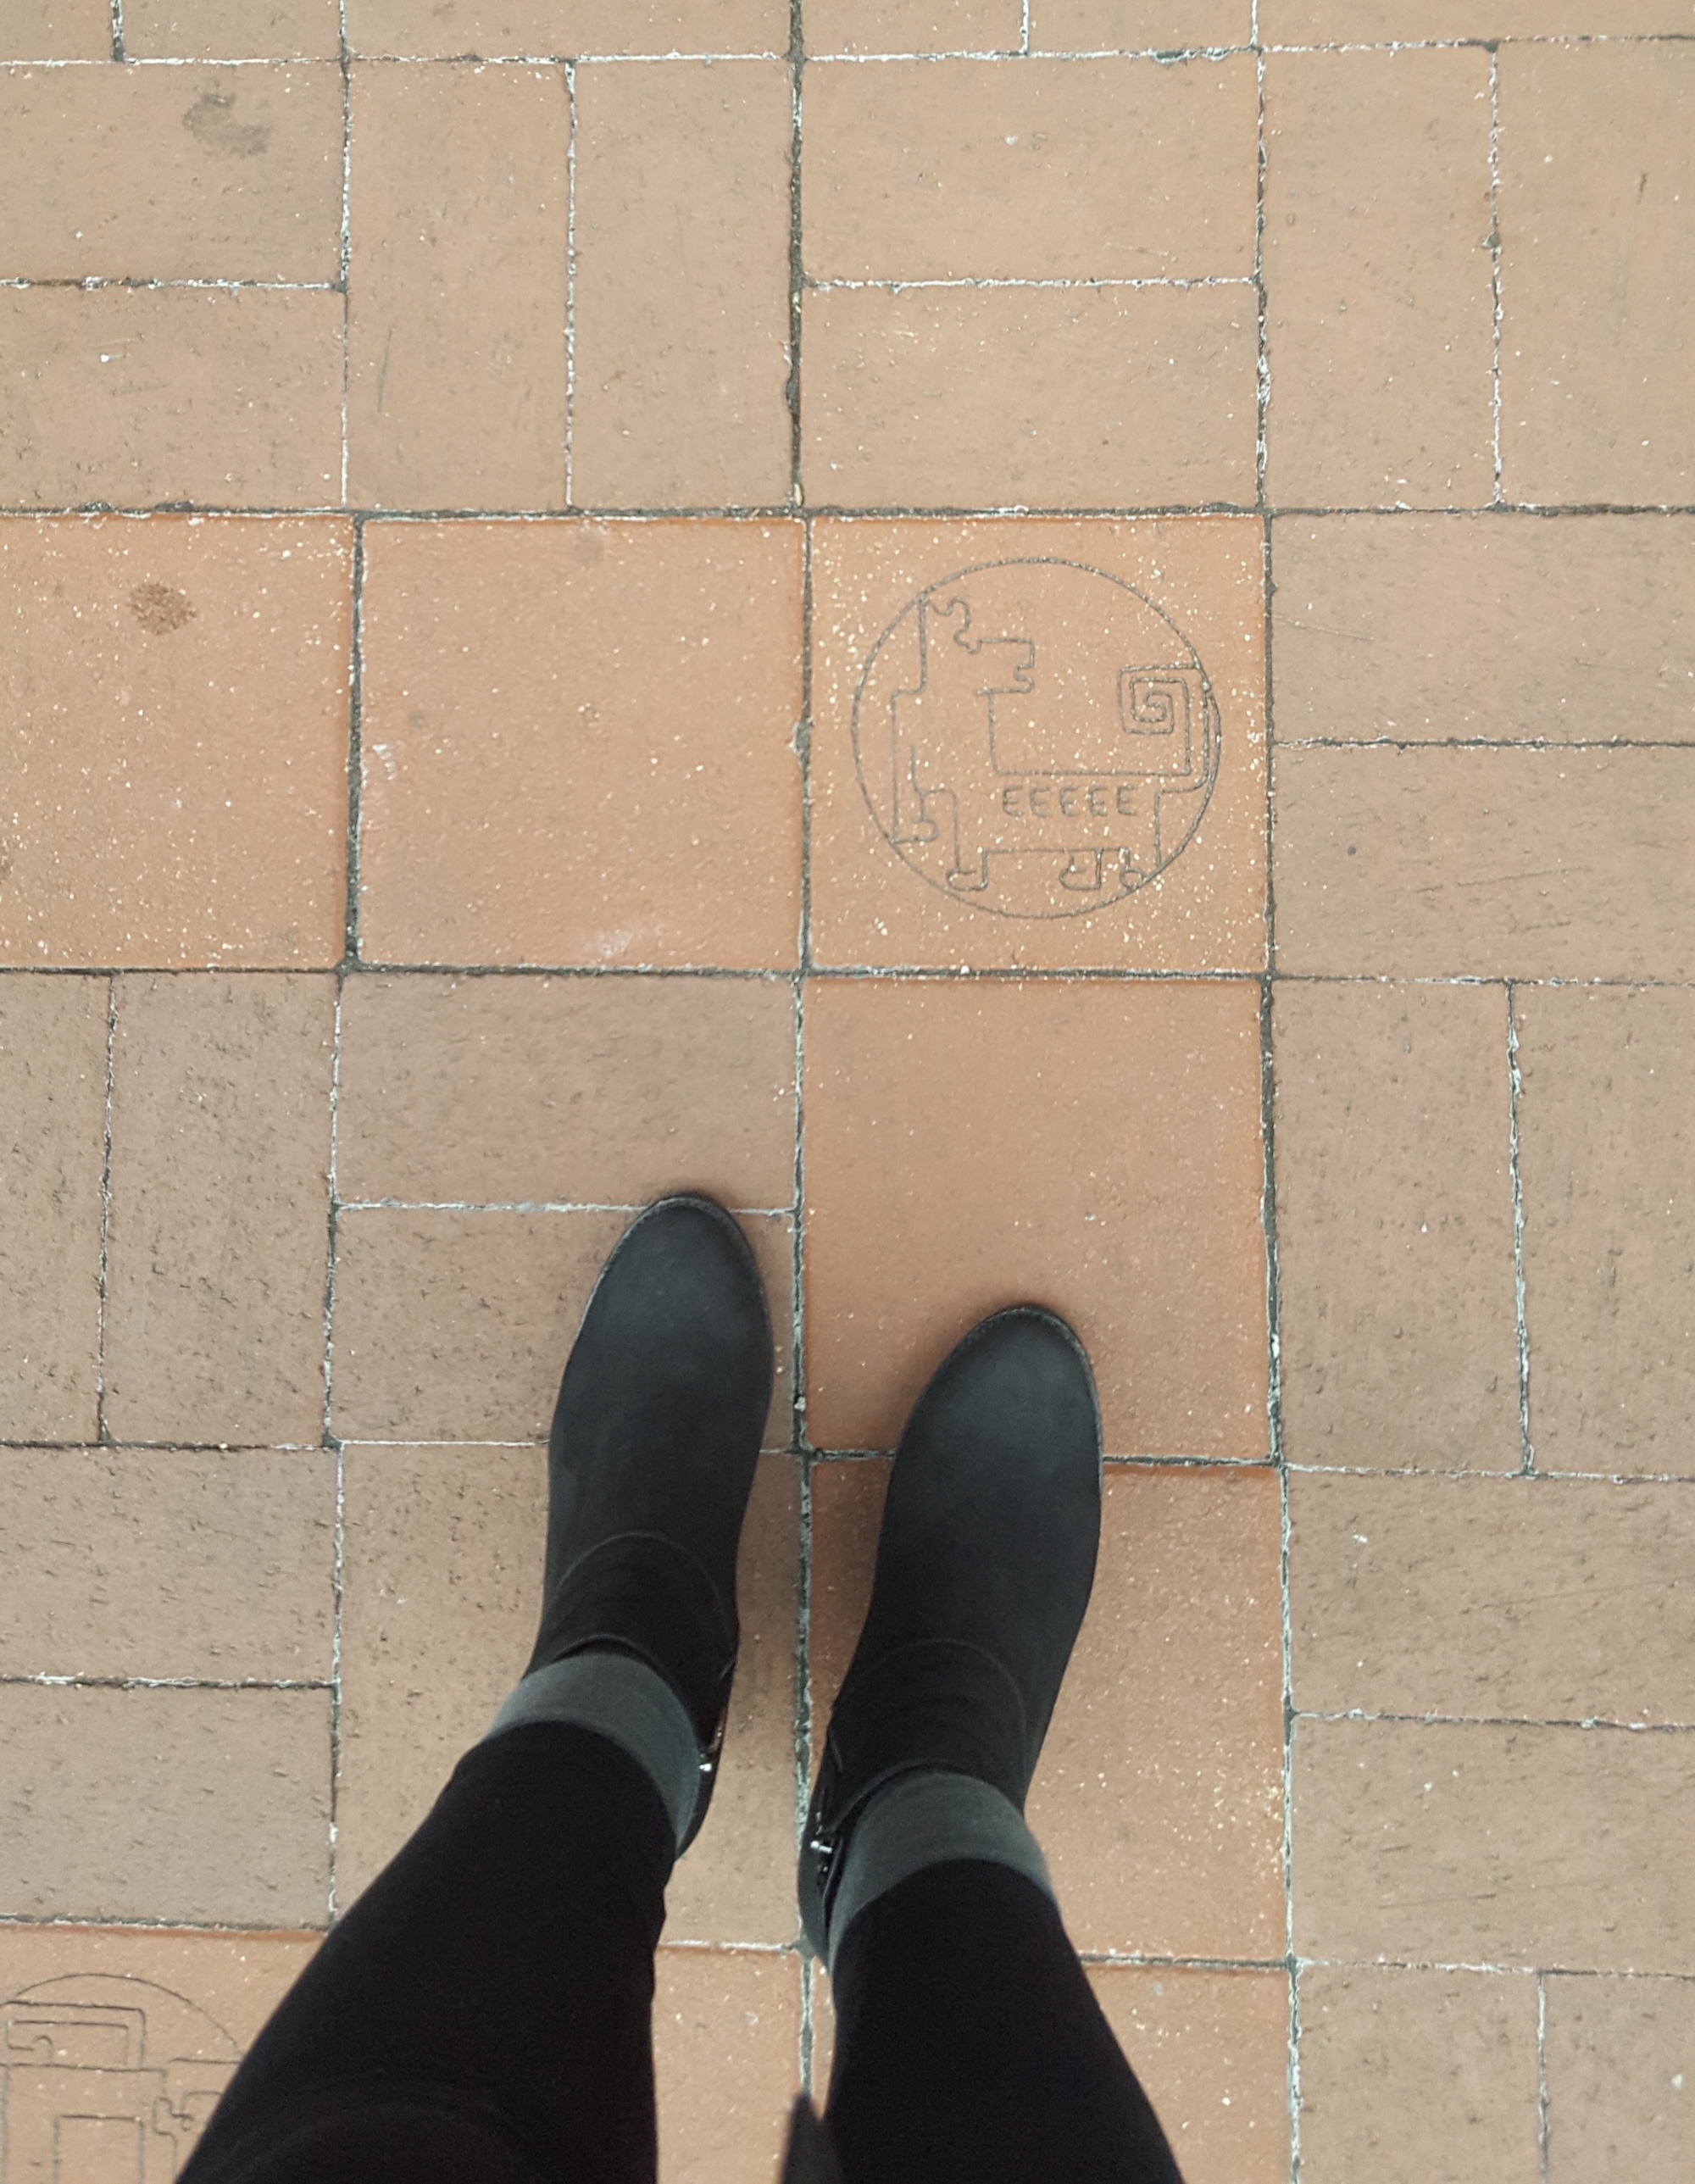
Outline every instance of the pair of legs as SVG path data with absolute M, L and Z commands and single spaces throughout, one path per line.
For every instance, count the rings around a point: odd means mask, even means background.
M 648 1210 L 608 1260 L 567 1367 L 551 1434 L 548 1559 L 540 1627 L 530 1667 L 486 1738 L 464 1758 L 424 1825 L 341 1922 L 258 2038 L 182 2174 L 198 2184 L 652 2184 L 655 2155 L 650 2024 L 654 1960 L 670 1869 L 705 1817 L 736 1651 L 734 1557 L 769 1395 L 771 1344 L 757 1274 L 735 1224 L 703 1200 L 677 1199 Z M 822 2184 L 1176 2182 L 1171 2153 L 1067 1939 L 1021 1808 L 1091 1583 L 1099 1518 L 1099 1427 L 1087 1365 L 1070 1332 L 1045 1313 L 1020 1309 L 985 1323 L 944 1364 L 913 1413 L 895 1462 L 867 1625 L 834 1713 L 800 1861 L 802 1917 L 831 1970 L 839 2036 L 824 2130 L 800 2117 L 789 2174 Z

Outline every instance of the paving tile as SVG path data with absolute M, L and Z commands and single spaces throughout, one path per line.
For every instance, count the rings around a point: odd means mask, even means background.
M 350 240 L 347 415 L 349 493 L 357 504 L 376 508 L 549 509 L 565 501 L 569 106 L 563 72 L 555 67 L 433 66 L 364 65 L 354 70 L 351 95 Z
M 121 0 L 125 54 L 131 59 L 182 58 L 311 58 L 338 59 L 340 50 L 340 0 Z
M 788 2108 L 798 2083 L 800 1962 L 794 1954 L 661 1948 L 657 1959 L 654 2026 L 661 2171 L 670 2184 L 747 2184 L 775 2174 L 786 2137 Z
M 811 956 L 825 966 L 1258 970 L 1265 961 L 1263 581 L 1261 530 L 1252 518 L 1157 521 L 838 521 L 815 527 L 812 571 Z M 1163 788 L 1151 768 L 1179 762 L 1125 754 L 1148 722 L 1173 719 L 1179 705 L 1191 729 L 1185 772 Z M 903 747 L 940 774 L 924 816 L 898 809 L 893 738 L 904 699 Z M 968 662 L 973 644 L 1010 647 L 1006 690 L 984 694 Z M 1004 749 L 1005 704 L 1025 683 L 1045 710 L 1024 716 Z M 1174 663 L 1171 696 L 1137 684 L 1131 668 L 1157 659 Z M 932 661 L 951 716 L 931 725 L 919 712 Z M 982 774 L 975 793 L 959 769 L 966 755 Z M 952 882 L 956 857 L 964 878 L 976 861 L 978 886 Z
M 1628 2175 L 1641 2184 L 1679 2184 L 1695 2164 L 1695 1985 L 1687 1981 L 1556 1979 L 1547 1981 L 1546 2036 L 1548 2106 L 1548 2177 L 1551 2184 L 1580 2184 L 1596 2175 Z
M 1454 749 L 1284 749 L 1275 764 L 1274 877 L 1280 969 L 1316 975 L 1681 980 L 1695 972 L 1695 762 L 1682 750 Z
M 326 1897 L 329 1829 L 330 1694 L 319 1691 L 58 1687 L 0 1685 L 0 1737 L 8 1758 L 0 1801 L 0 1910 L 8 1919 L 176 1921 L 206 1925 L 304 1927 L 322 1923 Z
M 339 1744 L 337 1869 L 338 1900 L 350 1903 L 423 1818 L 459 1756 L 482 1735 L 525 1666 L 535 1630 L 545 1530 L 545 1465 L 535 1449 L 354 1446 L 345 1457 L 342 1716 Z M 722 1770 L 708 1828 L 675 1874 L 669 1892 L 668 1936 L 674 1940 L 784 1942 L 794 1933 L 794 1675 L 798 1495 L 791 1458 L 763 1459 L 744 1534 L 739 1585 L 743 1642 Z
M 892 1447 L 912 1402 L 946 1349 L 983 1315 L 1019 1299 L 1046 1304 L 1070 1318 L 1090 1349 L 1099 1386 L 1109 1454 L 1264 1455 L 1265 1347 L 1257 991 L 1251 985 L 1064 982 L 1036 985 L 854 981 L 813 983 L 806 994 L 806 1351 L 810 1438 L 820 1448 Z
M 1277 503 L 1436 505 L 1487 503 L 1493 492 L 1489 54 L 1478 47 L 1269 55 L 1265 64 L 1266 190 L 1264 236 L 1270 393 L 1267 420 L 1267 493 Z
M 1584 1480 L 1327 1477 L 1296 1472 L 1290 1478 L 1289 1583 L 1294 1702 L 1303 1711 L 1695 1724 L 1687 1665 L 1695 1650 L 1695 1497 L 1681 1486 L 1625 1488 Z
M 0 20 L 0 60 L 103 60 L 110 58 L 112 31 L 110 0 L 11 0 Z
M 334 292 L 109 287 L 0 290 L 0 502 L 19 506 L 176 505 L 276 509 L 330 504 L 339 499 L 343 300 Z
M 813 506 L 956 509 L 1022 507 L 1126 508 L 1251 503 L 1254 492 L 1257 331 L 1251 287 L 1186 288 L 812 290 L 804 298 L 803 476 Z
M 1543 1725 L 1297 1720 L 1294 1738 L 1293 1901 L 1295 1948 L 1302 1957 L 1667 1972 L 1687 1965 L 1695 1941 L 1695 1881 L 1687 1854 L 1687 1813 L 1695 1786 L 1695 1741 L 1687 1736 Z
M 1528 989 L 1515 996 L 1523 1089 L 1519 1108 L 1520 1169 L 1525 1203 L 1525 1312 L 1531 1361 L 1531 1436 L 1536 1463 L 1545 1469 L 1695 1473 L 1687 1421 L 1695 1405 L 1695 1361 L 1689 1272 L 1695 1256 L 1695 1133 L 1686 1096 L 1695 1051 L 1695 995 L 1687 990 Z
M 350 980 L 343 992 L 337 1122 L 337 1190 L 343 1202 L 391 1199 L 417 1203 L 638 1205 L 683 1186 L 705 1190 L 730 1206 L 772 1208 L 794 1199 L 795 1026 L 792 988 L 777 981 L 681 978 L 572 979 L 376 975 Z
M 1508 47 L 1501 55 L 1501 429 L 1503 484 L 1508 498 L 1536 501 L 1687 502 L 1695 493 L 1695 424 L 1689 415 L 1683 359 L 1695 337 L 1695 304 L 1679 274 L 1695 242 L 1695 49 L 1682 42 Z M 1686 8 L 1676 26 L 1686 36 L 1692 24 Z
M 98 277 L 332 281 L 339 276 L 343 136 L 341 71 L 330 64 L 227 69 L 63 68 L 8 70 L 0 75 L 0 273 L 8 279 L 63 280 Z
M 1549 39 L 1600 35 L 1614 38 L 1688 31 L 1690 25 L 1689 0 L 1259 0 L 1260 35 L 1268 43 L 1515 38 Z
M 9 1217 L 0 1229 L 0 1289 L 8 1339 L 0 1348 L 0 1438 L 71 1439 L 97 1431 L 103 1154 L 105 1110 L 108 984 L 104 979 L 14 977 L 0 979 L 0 1100 Z
M 1257 181 L 1257 86 L 1252 55 L 1172 65 L 1146 60 L 909 63 L 814 66 L 804 84 L 804 249 L 810 277 L 865 280 L 1241 278 L 1252 273 Z
M 1247 46 L 1253 36 L 1253 0 L 1029 0 L 1030 45 L 1033 51 L 1172 51 Z
M 1411 2184 L 1436 2175 L 1456 2184 L 1536 2184 L 1542 2174 L 1537 2136 L 1536 1993 L 1532 1980 L 1463 1971 L 1416 1971 L 1313 1965 L 1300 1973 L 1300 2135 L 1302 2176 L 1313 2184 L 1338 2184 L 1368 2175 L 1378 2184 Z
M 625 1212 L 345 1212 L 338 1220 L 332 1362 L 335 1433 L 344 1439 L 516 1441 L 545 1436 L 569 1345 L 601 1264 L 629 1220 Z M 792 1226 L 787 1217 L 753 1216 L 742 1222 L 763 1271 L 773 1328 L 775 1379 L 768 1435 L 772 1446 L 789 1442 Z
M 361 818 L 361 950 L 367 960 L 447 963 L 789 967 L 797 960 L 802 800 L 793 737 L 800 707 L 800 541 L 798 524 L 692 523 L 378 526 L 367 535 L 363 736 L 365 777 Z
M 335 1459 L 327 1451 L 242 1452 L 54 1448 L 0 1450 L 0 1675 L 325 1680 L 332 1672 L 335 1502 Z
M 1281 519 L 1274 525 L 1276 733 L 1280 743 L 1307 738 L 1440 743 L 1452 739 L 1695 742 L 1689 690 L 1695 677 L 1695 527 L 1684 517 L 1601 515 L 1559 523 L 1533 516 L 1402 514 Z
M 1085 1951 L 1268 1958 L 1283 1951 L 1279 1500 L 1274 1477 L 1263 1468 L 1184 1470 L 1135 1468 L 1107 1473 L 1101 1557 L 1093 1598 L 1031 1794 L 1028 1815 L 1048 1858 L 1073 1944 Z M 815 1752 L 821 1751 L 829 1705 L 850 1656 L 868 1593 L 887 1466 L 861 1459 L 818 1465 L 812 1473 L 814 1564 L 811 1633 Z
M 6 632 L 0 702 L 9 750 L 3 852 L 10 882 L 0 900 L 0 957 L 14 962 L 72 965 L 329 965 L 341 956 L 344 926 L 350 535 L 337 521 L 250 522 L 154 517 L 147 521 L 25 519 L 0 522 L 0 626 Z
M 1279 983 L 1274 994 L 1280 1337 L 1285 1454 L 1295 1463 L 1516 1469 L 1521 1458 L 1507 1006 L 1498 988 L 1392 985 L 1351 982 L 1335 984 Z
M 809 0 L 805 10 L 805 35 L 808 53 L 884 54 L 909 53 L 1016 51 L 1023 42 L 1023 0 L 957 0 L 945 7 L 935 0 Z
M 354 53 L 454 58 L 469 52 L 491 55 L 668 54 L 679 51 L 712 53 L 786 53 L 789 40 L 789 0 L 641 0 L 638 6 L 627 0 L 437 0 L 421 20 L 413 0 L 346 0 L 348 37 Z
M 793 428 L 788 402 L 793 81 L 785 62 L 748 61 L 579 68 L 575 78 L 574 280 L 571 496 L 580 505 L 633 508 L 770 505 L 790 500 Z
M 1285 2184 L 1290 2167 L 1288 1981 L 1282 1972 L 1234 1971 L 1096 1964 L 1088 1972 L 1096 1998 L 1159 2116 L 1188 2184 Z
M 327 977 L 198 976 L 125 978 L 117 990 L 105 1347 L 108 1429 L 118 1441 L 317 1444 L 322 1433 L 325 1290 L 328 1237 L 329 1097 L 332 1067 L 334 983 Z

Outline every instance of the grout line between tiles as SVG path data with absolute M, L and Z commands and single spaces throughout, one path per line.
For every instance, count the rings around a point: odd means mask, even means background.
M 973 507 L 957 504 L 817 504 L 807 511 L 815 518 L 843 524 L 902 521 L 968 525 L 1018 521 L 1104 523 L 1268 515 L 1274 521 L 1353 517 L 1564 520 L 1572 518 L 1695 516 L 1695 502 L 1582 501 L 1579 502 L 1493 501 L 1466 504 L 1280 504 L 1220 499 L 1196 503 L 1098 503 L 1079 508 L 1029 503 Z M 321 517 L 390 523 L 646 524 L 694 521 L 794 521 L 799 512 L 795 504 L 577 504 L 569 508 L 351 506 L 344 501 L 272 504 L 223 504 L 181 499 L 131 504 L 92 499 L 81 502 L 24 502 L 0 504 L 0 516 L 40 521 L 103 516 L 131 521 L 181 514 L 210 521 L 287 521 Z M 212 282 L 211 287 L 265 285 Z
M 349 486 L 349 421 L 351 357 L 351 297 L 350 293 L 352 135 L 352 82 L 350 47 L 347 34 L 347 0 L 337 0 L 337 33 L 342 86 L 343 129 L 339 253 L 339 275 L 343 303 L 342 330 L 340 478 L 339 497 L 343 505 L 348 502 Z
M 350 609 L 348 705 L 347 809 L 345 846 L 346 875 L 343 976 L 360 965 L 360 830 L 362 814 L 362 716 L 364 676 L 364 608 L 367 549 L 364 519 L 356 517 L 354 526 Z
M 340 1082 L 343 1026 L 344 979 L 338 975 L 334 1010 L 329 1110 L 326 1241 L 322 1369 L 324 1392 L 322 1433 L 326 1445 L 332 1449 L 334 1465 L 334 1509 L 331 1546 L 331 1659 L 328 1755 L 326 1873 L 326 1917 L 332 1925 L 337 1915 L 338 1806 L 340 1774 L 344 1542 L 344 1454 L 340 1442 L 333 1438 L 333 1334 L 340 1211 L 337 1188 Z
M 1498 44 L 1489 45 L 1489 172 L 1491 291 L 1491 397 L 1493 504 L 1504 505 L 1502 434 L 1502 404 L 1503 256 L 1500 226 L 1500 79 Z
M 191 1690 L 279 1691 L 332 1690 L 332 1683 L 326 1679 L 175 1677 L 152 1677 L 134 1675 L 38 1673 L 32 1674 L 0 1674 L 0 1687 L 33 1687 L 98 1690 Z
M 1256 294 L 1256 408 L 1255 500 L 1262 514 L 1265 511 L 1268 461 L 1268 435 L 1270 383 L 1268 347 L 1268 304 L 1265 271 L 1264 250 L 1268 153 L 1265 123 L 1265 58 L 1257 47 L 1257 0 L 1253 3 L 1256 87 L 1256 167 L 1252 283 Z
M 790 74 L 789 224 L 789 371 L 783 395 L 789 415 L 790 446 L 789 501 L 795 509 L 803 505 L 801 388 L 801 343 L 803 295 L 807 284 L 805 266 L 802 192 L 803 151 L 802 127 L 805 64 L 803 0 L 791 0 L 789 63 Z
M 95 1439 L 98 1445 L 110 1446 L 111 1436 L 107 1415 L 107 1328 L 109 1300 L 114 1097 L 114 1094 L 118 979 L 115 972 L 107 978 L 107 994 L 102 1156 L 99 1190 L 100 1211 L 97 1270 L 97 1317 L 95 1376 Z
M 802 284 L 808 292 L 872 291 L 898 294 L 912 291 L 951 290 L 1026 290 L 1193 289 L 1257 286 L 1257 274 L 1245 276 L 1055 276 L 1051 277 L 960 276 L 882 278 L 806 277 Z
M 110 58 L 112 62 L 121 64 L 126 60 L 123 19 L 123 0 L 110 0 L 109 14 L 110 36 Z
M 1513 1225 L 1513 1253 L 1520 1474 L 1534 1474 L 1534 1449 L 1531 1430 L 1530 1357 L 1528 1335 L 1525 1256 L 1525 1215 L 1520 1156 L 1520 1114 L 1522 1080 L 1519 1065 L 1515 983 L 1508 982 L 1505 989 L 1508 1106 L 1508 1161 Z
M 1031 32 L 1030 14 L 1030 0 L 1021 0 L 1021 30 L 1019 48 L 1020 54 L 1028 57 L 1030 52 Z
M 1537 2089 L 1537 2140 L 1540 2184 L 1549 2184 L 1549 2113 L 1546 2039 L 1546 2010 L 1547 1995 L 1545 1975 L 1539 1971 L 1536 1976 L 1536 2032 Z
M 568 509 L 572 504 L 574 474 L 576 305 L 577 271 L 577 178 L 578 142 L 578 109 L 576 62 L 567 60 L 564 66 L 567 120 L 566 176 L 564 456 L 564 501 Z
M 1472 1715 L 1358 1708 L 1330 1710 L 1300 1709 L 1294 1718 L 1298 1720 L 1326 1723 L 1360 1723 L 1465 1728 L 1545 1729 L 1599 1733 L 1610 1731 L 1629 1736 L 1683 1737 L 1695 1732 L 1695 1721 L 1655 1722 L 1620 1720 L 1605 1717 L 1542 1717 L 1521 1714 Z

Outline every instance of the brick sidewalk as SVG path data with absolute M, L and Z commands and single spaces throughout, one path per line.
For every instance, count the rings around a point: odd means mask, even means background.
M 929 1366 L 979 1312 L 1027 1295 L 1071 1315 L 1096 1358 L 1111 1457 L 1100 1583 L 1031 1803 L 1075 1941 L 1195 2184 L 1682 2182 L 1695 2168 L 1695 6 L 1688 0 L 8 0 L 0 23 L 0 1101 L 14 1186 L 0 1249 L 0 2062 L 11 2099 L 0 2184 L 53 2140 L 61 2184 L 173 2172 L 238 2053 L 324 1929 L 399 1843 L 523 1664 L 538 1590 L 545 1418 L 579 1305 L 629 1209 L 678 1184 L 712 1190 L 745 1217 L 779 1323 L 778 1389 L 744 1555 L 744 1654 L 713 1822 L 674 1882 L 657 2020 L 666 2184 L 752 2184 L 771 2175 L 788 2092 L 827 2079 L 830 2010 L 797 1940 L 791 1862 L 809 1760 L 863 1602 L 888 1450 Z

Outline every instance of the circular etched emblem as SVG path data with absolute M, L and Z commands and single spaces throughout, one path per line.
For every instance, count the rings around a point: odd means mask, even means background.
M 1051 917 L 1086 914 L 1123 898 L 1164 870 L 1192 838 L 1217 777 L 1220 740 L 1218 708 L 1200 658 L 1171 620 L 1125 582 L 1091 567 L 1057 559 L 1025 559 L 969 566 L 919 592 L 875 643 L 854 697 L 853 733 L 859 781 L 882 833 L 905 862 L 941 893 L 1006 916 Z

